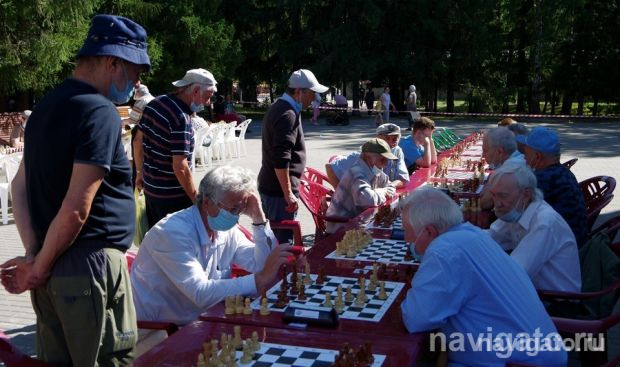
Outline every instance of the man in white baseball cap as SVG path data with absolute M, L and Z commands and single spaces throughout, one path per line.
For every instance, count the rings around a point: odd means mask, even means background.
M 270 107 L 263 120 L 262 133 L 262 165 L 258 177 L 258 189 L 261 196 L 262 205 L 269 220 L 276 221 L 287 219 L 294 219 L 299 206 L 298 201 L 298 192 L 299 180 L 305 168 L 306 162 L 306 151 L 300 113 L 315 99 L 315 93 L 324 93 L 329 89 L 320 83 L 311 71 L 303 69 L 292 72 L 288 81 L 288 87 L 284 94 Z M 279 241 L 284 243 L 292 238 L 292 234 L 288 232 L 274 231 Z
M 176 90 L 171 93 L 159 96 L 150 102 L 144 109 L 133 144 L 134 161 L 136 166 L 135 186 L 140 190 L 144 189 L 149 229 L 168 214 L 190 207 L 194 203 L 197 191 L 194 183 L 190 165 L 194 148 L 194 133 L 190 115 L 203 110 L 205 104 L 209 106 L 211 97 L 216 90 L 217 82 L 211 72 L 201 68 L 195 68 L 187 71 L 182 79 L 172 82 Z

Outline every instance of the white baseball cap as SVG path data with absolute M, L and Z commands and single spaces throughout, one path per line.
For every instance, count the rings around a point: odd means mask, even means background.
M 188 70 L 183 78 L 172 83 L 176 87 L 183 87 L 195 83 L 213 87 L 214 92 L 217 91 L 216 85 L 217 83 L 212 73 L 202 68 Z
M 309 89 L 315 92 L 322 93 L 326 92 L 329 88 L 325 86 L 320 84 L 313 73 L 306 69 L 300 69 L 293 72 L 290 77 L 288 83 L 289 88 L 302 88 Z

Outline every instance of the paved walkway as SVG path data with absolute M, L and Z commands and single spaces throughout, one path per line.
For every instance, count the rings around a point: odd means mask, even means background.
M 580 122 L 570 123 L 546 123 L 559 131 L 563 147 L 563 161 L 575 157 L 580 159 L 572 169 L 579 181 L 597 175 L 607 175 L 620 179 L 620 124 L 611 122 L 595 123 Z M 369 118 L 353 119 L 349 126 L 324 126 L 324 120 L 319 120 L 320 126 L 305 124 L 308 165 L 323 170 L 325 162 L 333 155 L 346 153 L 356 149 L 366 140 L 374 136 L 374 121 Z M 12 339 L 13 343 L 27 353 L 34 354 L 34 345 L 35 317 L 28 294 L 16 295 L 7 294 L 0 286 L 0 330 L 4 330 Z M 260 167 L 261 152 L 260 133 L 261 121 L 254 121 L 250 126 L 250 133 L 246 135 L 248 156 L 240 159 L 232 160 L 230 164 L 251 168 L 257 174 Z M 0 262 L 24 254 L 12 216 L 9 225 L 0 225 Z M 495 126 L 492 122 L 436 120 L 438 126 L 450 127 L 460 134 L 468 134 L 473 131 Z M 308 211 L 302 206 L 298 218 L 301 222 L 304 236 L 314 234 L 314 224 Z M 620 199 L 615 199 L 601 214 L 600 221 L 620 213 Z M 620 353 L 620 328 L 616 327 L 609 340 L 613 355 Z M 194 175 L 197 183 L 204 174 L 204 170 L 200 170 Z M 407 125 L 405 120 L 392 119 L 403 128 Z M 403 130 L 404 135 L 410 133 Z

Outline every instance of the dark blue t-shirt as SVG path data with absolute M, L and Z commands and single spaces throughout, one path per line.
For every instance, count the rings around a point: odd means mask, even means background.
M 74 163 L 91 164 L 105 168 L 106 174 L 94 198 L 88 218 L 76 240 L 76 245 L 89 244 L 93 246 L 125 248 L 131 247 L 135 226 L 135 206 L 131 183 L 131 170 L 121 140 L 121 121 L 114 105 L 91 86 L 74 79 L 67 79 L 42 99 L 30 117 L 27 125 L 24 155 L 28 205 L 33 227 L 38 241 L 42 244 L 52 220 L 56 216 L 67 193 Z
M 568 224 L 575 235 L 578 246 L 580 247 L 587 241 L 588 235 L 587 218 L 584 197 L 577 180 L 573 173 L 568 168 L 558 163 L 542 169 L 538 169 L 534 171 L 537 179 L 537 186 L 543 192 L 545 201 L 552 206 L 554 210 L 560 214 Z

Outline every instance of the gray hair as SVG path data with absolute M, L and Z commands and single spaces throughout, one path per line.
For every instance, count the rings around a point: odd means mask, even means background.
M 211 91 L 216 92 L 217 90 L 216 86 L 212 85 L 207 85 L 199 83 L 193 83 L 186 86 L 179 88 L 180 89 L 182 94 L 186 94 L 187 95 L 192 94 L 193 91 L 195 86 L 199 86 L 200 88 L 200 92 Z
M 448 195 L 437 189 L 427 186 L 423 186 L 413 191 L 412 194 L 401 200 L 399 204 L 401 211 L 407 211 L 410 222 L 417 234 L 419 229 L 427 225 L 434 225 L 440 233 L 442 233 L 454 226 L 463 223 L 463 216 L 460 208 Z
M 220 202 L 227 193 L 256 192 L 256 182 L 253 177 L 253 171 L 242 167 L 225 165 L 215 168 L 205 174 L 199 185 L 196 199 L 197 205 L 200 205 L 205 198 L 209 198 L 214 202 Z
M 489 179 L 488 186 L 492 188 L 500 181 L 502 177 L 509 175 L 510 179 L 514 180 L 521 190 L 528 189 L 532 189 L 532 201 L 538 201 L 543 200 L 544 196 L 541 190 L 537 186 L 537 179 L 530 167 L 525 164 L 509 162 L 510 163 L 503 164 L 499 169 L 495 170 Z
M 501 148 L 509 155 L 517 150 L 517 146 L 515 136 L 512 131 L 505 127 L 497 127 L 486 131 L 484 137 L 488 144 L 491 149 Z

